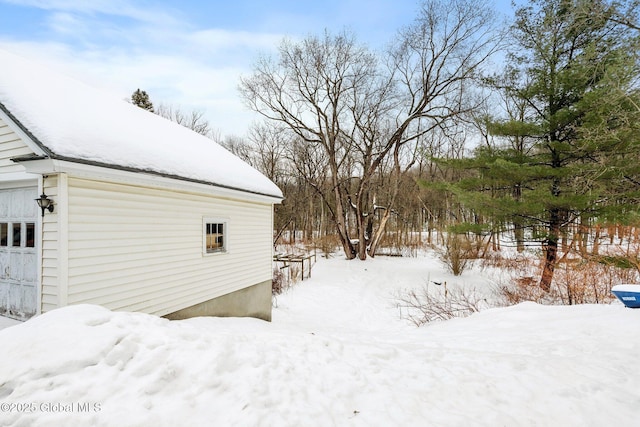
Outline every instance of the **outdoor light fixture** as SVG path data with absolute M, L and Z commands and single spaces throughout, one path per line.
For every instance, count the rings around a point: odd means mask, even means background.
M 42 211 L 42 217 L 44 217 L 45 210 L 48 210 L 49 212 L 53 212 L 54 208 L 53 202 L 52 200 L 48 198 L 48 196 L 43 193 L 39 198 L 35 199 L 35 200 Z

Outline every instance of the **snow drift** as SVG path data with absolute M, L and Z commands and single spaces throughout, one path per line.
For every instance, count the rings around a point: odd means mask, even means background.
M 62 308 L 0 331 L 0 401 L 2 426 L 51 425 L 80 426 L 396 426 L 459 426 L 463 425 L 566 426 L 636 426 L 640 395 L 640 372 L 635 368 L 640 350 L 640 310 L 625 309 L 621 304 L 550 307 L 529 303 L 481 312 L 472 316 L 415 328 L 398 317 L 388 290 L 402 285 L 388 280 L 392 275 L 401 282 L 424 268 L 423 259 L 394 261 L 378 259 L 356 264 L 341 259 L 319 262 L 312 277 L 279 298 L 273 324 L 253 319 L 207 318 L 173 321 L 138 313 L 116 313 L 97 306 L 83 305 Z

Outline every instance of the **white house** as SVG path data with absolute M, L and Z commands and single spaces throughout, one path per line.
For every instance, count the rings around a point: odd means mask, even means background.
M 211 140 L 192 131 L 96 89 L 0 49 L 0 315 L 23 319 L 66 305 L 84 303 L 98 304 L 114 310 L 139 311 L 176 319 L 200 315 L 252 316 L 270 320 L 271 304 L 273 205 L 280 202 L 283 194 L 273 182 Z M 40 208 L 35 201 L 43 194 L 53 207 Z

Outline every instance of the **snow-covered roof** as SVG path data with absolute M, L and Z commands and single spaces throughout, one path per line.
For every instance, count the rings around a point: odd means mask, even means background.
M 155 174 L 280 198 L 283 194 L 271 180 L 212 140 L 188 129 L 118 98 L 114 95 L 90 86 L 72 78 L 50 71 L 46 67 L 0 49 L 0 108 L 20 125 L 48 157 Z

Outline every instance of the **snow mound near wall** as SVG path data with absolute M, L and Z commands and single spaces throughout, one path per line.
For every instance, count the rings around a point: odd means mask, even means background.
M 360 335 L 316 332 L 292 323 L 268 323 L 253 319 L 207 318 L 173 321 L 138 313 L 115 313 L 96 306 L 83 305 L 61 308 L 0 332 L 0 396 L 2 425 L 129 426 L 221 425 L 228 426 L 387 426 L 532 425 L 635 426 L 640 400 L 640 372 L 635 368 L 640 350 L 640 312 L 617 305 L 597 306 L 547 307 L 529 303 L 508 308 L 487 310 L 467 318 L 432 324 L 419 329 L 408 328 L 402 333 L 364 333 Z M 34 411 L 17 411 L 18 405 L 31 404 Z

